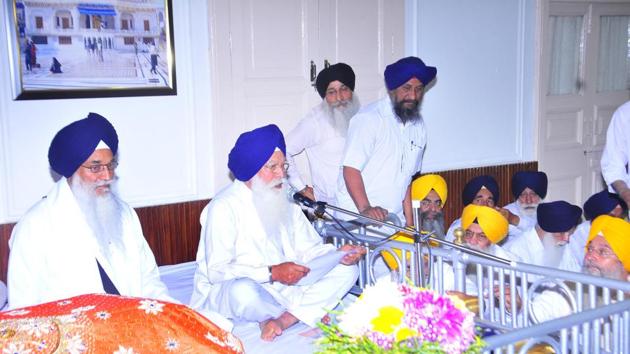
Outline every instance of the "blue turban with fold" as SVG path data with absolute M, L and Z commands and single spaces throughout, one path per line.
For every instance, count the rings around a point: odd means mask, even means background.
M 50 145 L 48 153 L 48 159 L 51 167 L 54 171 L 67 178 L 73 175 L 80 165 L 86 161 L 95 150 L 101 140 L 111 149 L 113 155 L 116 155 L 118 146 L 118 137 L 115 129 L 111 123 L 101 115 L 94 113 L 89 113 L 88 117 L 74 122 L 61 129 L 54 137 Z
M 411 56 L 409 57 L 403 58 L 394 63 L 387 66 L 384 73 L 385 82 L 388 90 L 394 90 L 402 85 L 412 78 L 415 77 L 426 86 L 434 79 L 437 73 L 436 67 L 426 66 L 420 58 Z
M 581 222 L 582 211 L 580 207 L 571 204 L 565 201 L 555 201 L 548 203 L 540 203 L 537 209 L 537 220 L 538 224 L 544 231 L 552 233 L 555 232 L 566 232 Z
M 248 181 L 259 171 L 272 155 L 277 147 L 286 155 L 286 147 L 283 135 L 279 128 L 275 124 L 270 124 L 241 134 L 229 154 L 228 161 L 228 167 L 235 177 L 237 179 L 241 181 Z
M 487 175 L 483 175 L 474 178 L 469 181 L 465 186 L 462 193 L 462 200 L 465 206 L 471 204 L 475 197 L 478 192 L 484 187 L 492 193 L 495 203 L 498 203 L 499 197 L 499 190 L 498 185 L 496 181 L 492 176 Z
M 512 192 L 514 197 L 518 198 L 525 189 L 525 188 L 529 188 L 535 192 L 541 199 L 545 199 L 547 192 L 548 180 L 547 176 L 544 172 L 528 171 L 519 171 L 513 175 L 512 182 Z
M 593 220 L 599 216 L 608 214 L 618 205 L 625 209 L 627 205 L 621 200 L 617 194 L 609 193 L 606 189 L 600 192 L 595 194 L 588 198 L 584 205 L 584 215 L 587 220 Z

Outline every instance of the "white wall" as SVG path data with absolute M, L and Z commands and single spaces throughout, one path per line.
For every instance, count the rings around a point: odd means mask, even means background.
M 112 121 L 119 135 L 120 166 L 118 170 L 120 195 L 134 206 L 151 205 L 206 198 L 214 194 L 213 177 L 210 84 L 208 51 L 209 43 L 206 1 L 173 1 L 174 39 L 176 54 L 177 96 L 55 100 L 13 101 L 8 70 L 0 70 L 0 223 L 15 221 L 32 204 L 47 193 L 53 182 L 48 170 L 47 151 L 51 139 L 60 128 L 73 121 L 85 117 L 89 111 L 98 112 Z M 0 26 L 0 64 L 4 69 L 9 67 L 6 27 Z M 3 3 L 1 16 L 4 25 L 7 8 Z
M 406 41 L 408 55 L 418 55 L 426 64 L 438 67 L 437 82 L 425 95 L 422 113 L 427 124 L 429 139 L 423 167 L 423 171 L 445 170 L 534 160 L 535 153 L 533 91 L 535 16 L 535 0 L 478 0 L 474 1 L 452 0 L 407 0 Z

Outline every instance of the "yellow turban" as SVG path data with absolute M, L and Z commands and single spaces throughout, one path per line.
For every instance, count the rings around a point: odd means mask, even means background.
M 433 188 L 438 195 L 441 199 L 443 206 L 446 202 L 447 196 L 447 186 L 446 182 L 443 177 L 435 174 L 428 174 L 416 179 L 412 182 L 411 189 L 411 194 L 412 200 L 423 200 Z
M 486 236 L 491 242 L 495 244 L 501 241 L 508 234 L 508 221 L 496 210 L 490 207 L 470 204 L 464 208 L 461 220 L 463 229 L 465 230 L 476 220 Z
M 587 248 L 589 244 L 596 236 L 601 234 L 608 243 L 615 254 L 623 264 L 625 269 L 630 272 L 630 247 L 627 246 L 630 239 L 630 224 L 622 219 L 606 215 L 602 215 L 593 220 L 590 230 L 586 245 Z

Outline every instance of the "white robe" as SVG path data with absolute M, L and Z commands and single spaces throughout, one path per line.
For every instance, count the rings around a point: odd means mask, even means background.
M 535 226 L 537 222 L 537 214 L 535 213 L 532 215 L 525 215 L 522 211 L 517 202 L 515 201 L 503 207 L 508 210 L 513 214 L 519 216 L 519 224 L 515 226 L 522 232 L 526 231 Z
M 630 159 L 630 101 L 622 105 L 615 111 L 608 127 L 605 146 L 601 159 L 601 166 L 602 174 L 610 192 L 617 193 L 612 187 L 612 183 L 618 180 L 624 181 L 630 188 L 630 173 L 628 173 L 627 166 Z
M 532 228 L 507 242 L 503 247 L 508 251 L 520 258 L 521 262 L 539 266 L 546 266 L 545 259 L 544 245 L 543 244 L 539 237 L 535 227 Z M 581 268 L 575 261 L 568 246 L 564 246 L 560 261 L 557 267 L 559 269 L 570 271 L 579 272 Z
M 591 221 L 584 221 L 579 224 L 574 232 L 570 237 L 569 248 L 574 259 L 577 264 L 582 267 L 585 255 L 585 251 L 586 243 L 590 229 L 591 225 Z
M 121 295 L 153 298 L 173 302 L 177 302 L 169 296 L 166 286 L 161 282 L 154 256 L 145 239 L 135 211 L 125 203 L 120 201 L 122 208 L 123 251 L 113 250 L 111 257 L 106 258 L 100 251 L 95 237 L 83 215 L 66 179 L 61 177 L 46 197 L 33 206 L 21 219 L 15 227 L 10 240 L 10 252 L 8 270 L 8 294 L 9 308 L 23 307 L 89 293 L 104 293 L 103 285 L 97 265 L 97 259 Z
M 304 151 L 307 155 L 315 198 L 319 201 L 335 204 L 335 194 L 337 186 L 337 179 L 341 170 L 341 161 L 346 137 L 341 136 L 333 127 L 328 114 L 320 103 L 310 111 L 286 137 L 287 161 L 289 165 L 288 175 L 290 184 L 297 189 L 301 190 L 306 187 L 292 157 Z
M 243 182 L 236 180 L 221 192 L 203 209 L 201 217 L 202 231 L 197 256 L 197 267 L 194 279 L 194 288 L 190 306 L 197 310 L 214 310 L 231 319 L 231 315 L 222 309 L 226 292 L 222 287 L 234 280 L 248 278 L 261 285 L 276 301 L 304 323 L 312 326 L 345 295 L 356 280 L 359 271 L 356 266 L 339 265 L 332 270 L 342 275 L 343 280 L 327 281 L 326 276 L 312 286 L 287 286 L 276 282 L 271 284 L 268 266 L 290 261 L 303 264 L 318 256 L 334 251 L 334 245 L 324 243 L 297 205 L 290 205 L 292 229 L 283 228 L 279 237 L 281 245 L 280 250 L 265 232 L 252 200 L 252 192 Z

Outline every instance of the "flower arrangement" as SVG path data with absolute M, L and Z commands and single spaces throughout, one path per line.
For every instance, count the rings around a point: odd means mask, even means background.
M 473 313 L 467 310 L 462 302 L 458 299 L 440 295 L 433 291 L 404 284 L 397 284 L 389 280 L 382 280 L 364 290 L 363 295 L 337 315 L 338 323 L 334 325 L 319 324 L 325 335 L 319 340 L 319 353 L 464 353 L 480 353 L 484 343 L 475 334 Z

